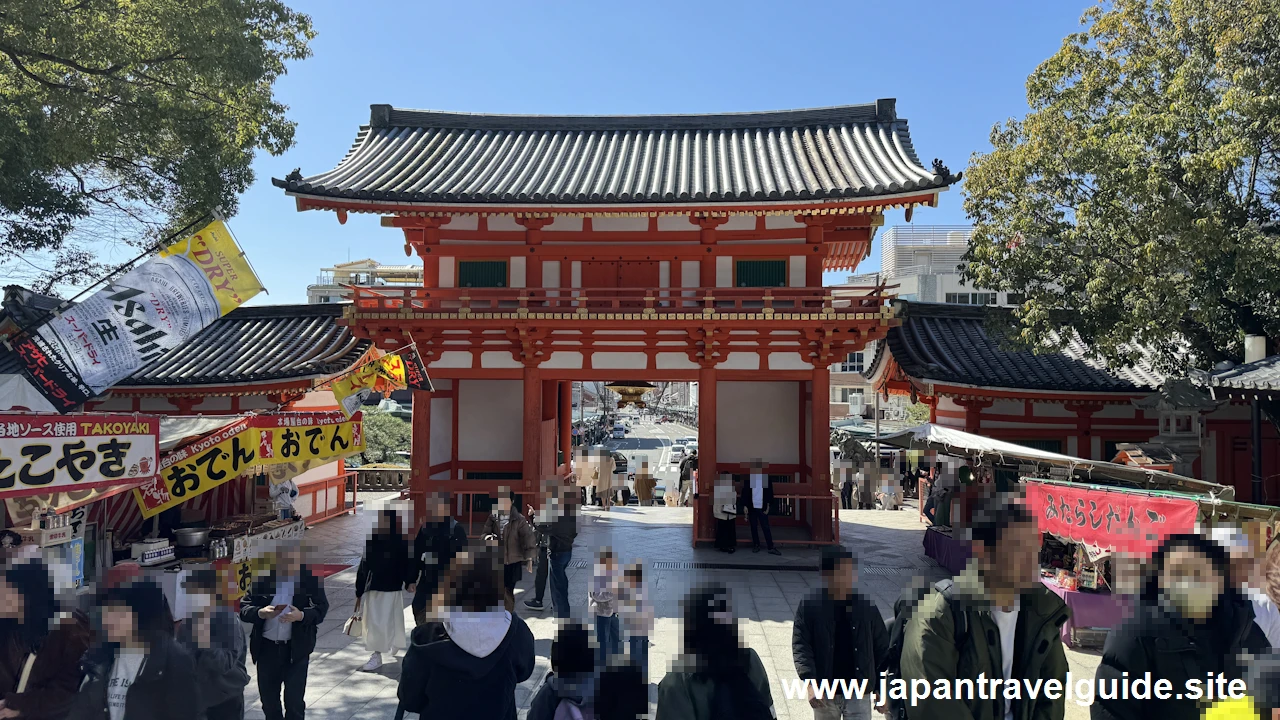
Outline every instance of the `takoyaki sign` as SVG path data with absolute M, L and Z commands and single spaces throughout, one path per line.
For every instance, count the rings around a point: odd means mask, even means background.
M 78 490 L 142 482 L 154 477 L 158 469 L 159 419 L 151 416 L 89 414 L 69 415 L 45 415 L 21 413 L 0 413 L 0 498 Z

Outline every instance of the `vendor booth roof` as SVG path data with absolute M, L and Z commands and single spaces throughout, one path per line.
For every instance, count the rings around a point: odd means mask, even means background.
M 872 378 L 890 355 L 906 375 L 914 379 L 971 386 L 1027 390 L 1144 393 L 1157 389 L 1165 377 L 1143 361 L 1130 368 L 1110 368 L 1102 361 L 1087 357 L 1085 343 L 1073 337 L 1060 352 L 1039 354 L 1026 350 L 1015 350 L 992 329 L 1001 315 L 1011 313 L 1008 308 L 914 302 L 898 300 L 893 303 L 902 322 L 889 330 L 885 343 L 888 353 L 879 352 L 864 374 Z
M 1144 488 L 1162 487 L 1212 495 L 1218 498 L 1229 500 L 1235 496 L 1233 488 L 1157 470 L 1081 458 L 1040 450 L 969 433 L 932 423 L 925 424 L 897 433 L 881 436 L 879 442 L 907 449 L 932 450 L 956 456 L 979 458 L 995 457 L 999 462 L 1008 463 L 1016 462 L 1041 464 L 1065 468 L 1088 479 L 1113 481 Z
M 236 422 L 247 415 L 239 415 L 181 416 L 161 416 L 159 446 L 160 452 L 167 452 L 182 444 L 189 439 L 193 439 L 205 435 Z
M 362 358 L 371 346 L 371 341 L 355 337 L 346 326 L 339 324 L 344 306 L 340 304 L 302 304 L 243 307 L 234 310 L 205 328 L 185 344 L 175 349 L 120 383 L 117 387 L 206 385 L 306 379 L 327 377 L 347 370 Z

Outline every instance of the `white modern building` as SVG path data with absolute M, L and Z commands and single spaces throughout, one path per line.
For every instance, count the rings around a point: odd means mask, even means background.
M 384 265 L 372 259 L 367 258 L 338 264 L 332 267 L 322 268 L 315 284 L 309 285 L 307 291 L 307 300 L 308 304 L 342 302 L 348 299 L 346 286 L 360 286 L 421 287 L 423 283 L 423 265 Z

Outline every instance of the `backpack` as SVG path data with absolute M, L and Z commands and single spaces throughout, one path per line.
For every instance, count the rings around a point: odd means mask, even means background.
M 953 592 L 953 581 L 949 578 L 936 583 L 931 587 L 927 585 L 913 585 L 905 589 L 894 604 L 895 613 L 889 631 L 889 645 L 883 669 L 888 671 L 887 681 L 891 684 L 894 679 L 902 678 L 900 663 L 903 649 L 905 628 L 918 605 L 935 589 L 942 595 L 953 615 L 954 635 L 955 646 L 959 649 L 967 642 L 969 633 L 968 622 L 968 614 L 962 610 L 958 611 L 952 604 Z M 902 700 L 888 699 L 891 719 L 906 720 L 906 705 Z

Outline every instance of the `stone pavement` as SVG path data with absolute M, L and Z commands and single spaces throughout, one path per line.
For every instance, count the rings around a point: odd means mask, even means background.
M 817 583 L 817 549 L 786 549 L 782 558 L 741 548 L 733 555 L 690 547 L 690 508 L 615 508 L 608 512 L 590 508 L 584 513 L 568 575 L 575 617 L 585 617 L 587 582 L 595 550 L 610 545 L 623 561 L 644 560 L 647 582 L 657 615 L 650 653 L 650 699 L 656 701 L 656 686 L 680 650 L 680 598 L 698 583 L 720 583 L 730 589 L 744 642 L 759 653 L 773 681 L 774 700 L 778 718 L 811 718 L 812 712 L 803 701 L 785 701 L 779 681 L 796 677 L 791 652 L 791 622 L 800 599 Z M 390 719 L 394 714 L 400 665 L 398 658 L 373 674 L 357 670 L 369 657 L 361 642 L 344 636 L 340 629 L 354 608 L 355 567 L 375 508 L 392 498 L 362 494 L 364 509 L 360 514 L 334 519 L 308 530 L 308 543 L 318 548 L 313 561 L 353 566 L 325 580 L 331 611 L 321 627 L 316 652 L 312 658 L 306 698 L 308 719 L 345 720 Z M 859 588 L 873 600 L 887 620 L 899 593 L 917 574 L 932 582 L 947 575 L 922 554 L 922 527 L 913 508 L 896 512 L 841 510 L 841 538 L 860 558 Z M 549 670 L 549 649 L 557 627 L 549 612 L 529 613 L 521 603 L 532 589 L 532 575 L 527 573 L 517 590 L 518 612 L 525 618 L 536 638 L 536 668 L 532 677 L 516 691 L 522 718 L 532 693 Z M 1068 651 L 1073 673 L 1092 676 L 1098 656 Z M 255 681 L 246 690 L 247 718 L 262 718 Z M 1067 707 L 1068 720 L 1085 720 L 1088 708 Z M 695 564 L 736 565 L 733 569 L 699 567 Z M 412 618 L 406 606 L 406 627 L 412 627 Z

